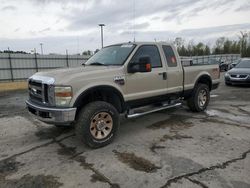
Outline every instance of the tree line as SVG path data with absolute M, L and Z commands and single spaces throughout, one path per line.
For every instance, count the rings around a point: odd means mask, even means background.
M 217 39 L 213 47 L 212 48 L 207 44 L 200 42 L 196 44 L 192 41 L 190 41 L 186 44 L 184 40 L 182 38 L 178 37 L 174 40 L 174 44 L 175 44 L 180 55 L 181 56 L 198 56 L 216 54 L 241 54 L 242 57 L 250 57 L 250 32 L 240 32 L 240 35 L 239 35 L 237 40 L 231 40 L 225 37 L 221 37 Z
M 174 40 L 174 44 L 175 44 L 180 55 L 181 56 L 198 56 L 216 54 L 241 54 L 242 57 L 250 57 L 250 32 L 243 32 L 241 31 L 236 40 L 231 40 L 225 37 L 221 37 L 217 39 L 213 47 L 209 47 L 211 46 L 202 42 L 194 43 L 193 41 L 189 41 L 188 43 L 184 42 L 186 41 L 180 37 L 178 37 Z M 12 53 L 31 54 L 24 51 L 20 51 L 4 50 L 5 51 L 0 51 L 0 53 Z M 86 55 L 90 56 L 99 51 L 99 49 L 98 49 L 94 51 L 87 50 L 83 51 L 82 55 Z

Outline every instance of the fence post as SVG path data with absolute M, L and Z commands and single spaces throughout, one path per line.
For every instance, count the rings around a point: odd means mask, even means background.
M 12 63 L 11 59 L 10 50 L 8 46 L 8 55 L 10 70 L 12 83 L 14 81 L 13 72 Z
M 68 54 L 68 50 L 66 50 L 66 64 L 68 68 L 69 66 L 69 61 Z
M 36 72 L 38 72 L 38 64 L 37 60 L 36 47 L 34 50 L 35 60 L 35 64 Z

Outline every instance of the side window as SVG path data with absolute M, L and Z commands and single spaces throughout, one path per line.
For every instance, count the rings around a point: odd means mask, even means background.
M 165 46 L 164 44 L 163 49 L 164 53 L 167 61 L 168 67 L 177 67 L 177 61 L 173 50 L 171 46 Z
M 146 46 L 141 46 L 137 51 L 133 57 L 131 61 L 133 64 L 133 62 L 137 63 L 139 62 L 139 58 L 142 57 L 149 56 L 151 60 L 152 68 L 162 67 L 161 59 L 160 56 L 159 51 L 157 47 L 158 46 L 150 45 L 144 45 Z

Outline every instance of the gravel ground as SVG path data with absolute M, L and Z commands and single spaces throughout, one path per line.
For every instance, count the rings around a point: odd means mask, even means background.
M 220 88 L 212 92 L 210 105 L 205 113 L 191 113 L 186 106 L 176 109 L 162 111 L 132 120 L 124 120 L 121 125 L 119 133 L 115 141 L 111 144 L 103 148 L 95 150 L 87 148 L 75 138 L 74 130 L 69 128 L 60 129 L 40 122 L 29 116 L 25 108 L 24 102 L 27 96 L 27 91 L 21 91 L 0 93 L 0 186 L 5 188 L 12 187 L 30 188 L 45 187 L 153 187 L 167 187 L 174 188 L 178 187 L 191 188 L 208 187 L 233 188 L 250 188 L 250 87 L 225 86 L 222 79 Z

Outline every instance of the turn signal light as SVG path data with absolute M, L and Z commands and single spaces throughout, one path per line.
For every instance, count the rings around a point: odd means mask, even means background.
M 149 72 L 151 71 L 151 64 L 149 63 L 147 64 L 146 65 L 146 71 Z
M 58 97 L 72 97 L 72 92 L 59 92 L 55 93 L 55 96 Z

